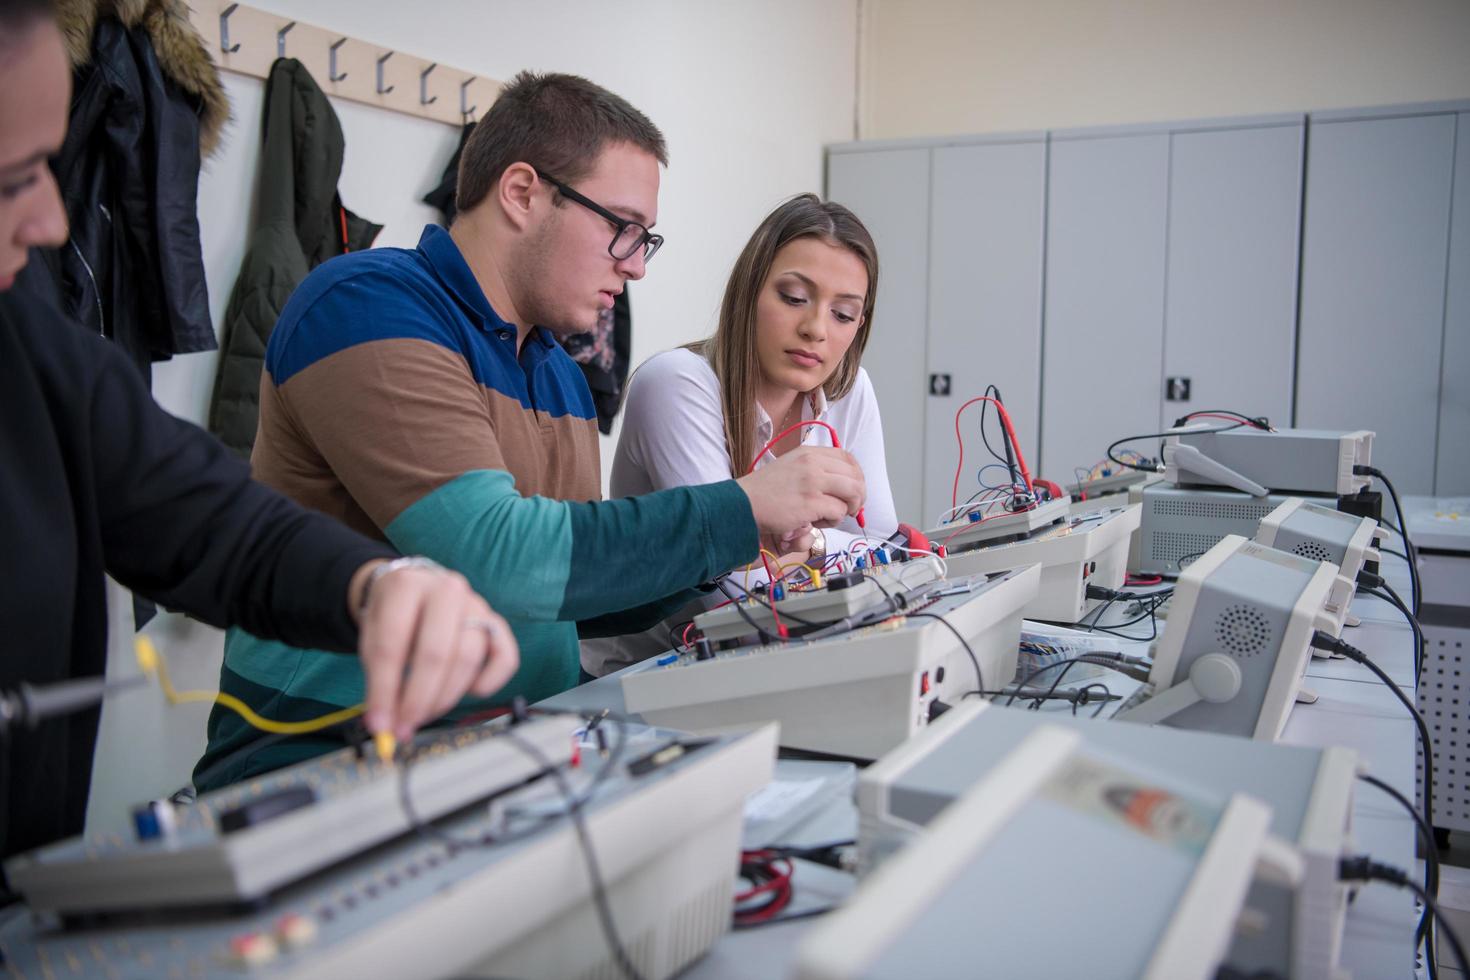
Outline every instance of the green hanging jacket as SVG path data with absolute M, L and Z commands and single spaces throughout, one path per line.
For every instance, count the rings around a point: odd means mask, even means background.
M 312 268 L 337 255 L 370 247 L 382 227 L 345 210 L 336 191 L 346 148 L 340 124 L 328 100 L 305 67 L 295 59 L 283 58 L 274 62 L 266 85 L 262 148 L 259 165 L 258 218 L 225 314 L 220 355 L 207 428 L 239 456 L 248 459 L 255 439 L 259 407 L 259 388 L 267 341 L 288 298 Z

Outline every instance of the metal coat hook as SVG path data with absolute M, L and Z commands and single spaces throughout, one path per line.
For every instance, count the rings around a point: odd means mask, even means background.
M 469 86 L 475 79 L 473 76 L 464 80 L 460 85 L 460 114 L 467 120 L 477 108 L 477 105 L 473 106 L 467 106 L 467 90 Z
M 230 17 L 240 4 L 231 3 L 219 13 L 220 48 L 225 53 L 234 53 L 240 49 L 240 43 L 230 44 L 228 22 Z
M 348 77 L 348 73 L 344 72 L 338 74 L 337 69 L 337 57 L 339 48 L 347 42 L 348 37 L 343 37 L 329 47 L 329 81 L 334 83 L 342 81 Z
M 285 35 L 295 27 L 297 22 L 293 21 L 288 23 L 277 31 L 277 58 L 284 58 L 286 55 L 286 46 Z
M 420 104 L 426 106 L 437 102 L 437 96 L 430 98 L 427 94 L 427 76 L 437 68 L 437 62 L 430 65 L 420 73 Z
M 384 86 L 384 66 L 386 61 L 393 56 L 394 52 L 390 51 L 376 59 L 376 93 L 380 95 L 386 95 L 390 93 L 394 90 L 395 86 L 392 85 Z

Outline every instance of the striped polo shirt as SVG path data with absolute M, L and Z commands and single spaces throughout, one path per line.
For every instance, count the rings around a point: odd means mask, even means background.
M 258 480 L 406 553 L 423 554 L 461 572 L 511 624 L 521 648 L 521 670 L 494 699 L 460 705 L 467 712 L 522 695 L 536 701 L 578 682 L 578 623 L 590 634 L 625 631 L 686 603 L 694 586 L 756 556 L 758 534 L 747 498 L 733 480 L 601 503 L 599 450 L 594 406 L 580 370 L 545 328 L 535 327 L 517 351 L 517 329 L 493 310 L 448 231 L 430 225 L 415 249 L 373 249 L 333 258 L 310 273 L 287 302 L 265 352 L 259 427 L 251 464 Z M 235 629 L 228 633 L 220 687 L 276 720 L 300 720 L 363 701 L 363 675 L 355 656 L 291 648 Z M 265 742 L 234 713 L 216 706 L 208 723 L 209 746 L 195 773 L 201 789 L 213 788 L 341 745 L 337 736 Z M 649 542 L 661 542 L 656 561 Z

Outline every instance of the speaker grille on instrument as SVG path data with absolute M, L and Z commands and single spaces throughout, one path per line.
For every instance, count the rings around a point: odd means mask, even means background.
M 1225 609 L 1216 623 L 1216 637 L 1223 648 L 1239 659 L 1252 657 L 1264 653 L 1273 635 L 1268 619 L 1254 607 L 1246 604 L 1237 604 Z
M 1317 562 L 1332 561 L 1333 557 L 1326 547 L 1315 541 L 1302 541 L 1291 549 L 1291 553 Z

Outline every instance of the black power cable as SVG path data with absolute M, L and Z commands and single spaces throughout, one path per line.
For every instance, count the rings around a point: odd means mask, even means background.
M 811 918 L 823 915 L 835 910 L 839 906 L 831 905 L 791 913 L 787 913 L 770 918 L 752 922 L 736 922 L 732 924 L 732 929 L 739 931 L 754 929 L 787 922 Z
M 1019 447 L 1013 446 L 1009 429 L 1005 424 L 999 408 L 997 408 L 997 417 L 1001 424 L 1002 439 L 1005 455 L 1003 461 L 1007 468 L 1012 488 L 1022 483 L 1016 464 L 1015 459 L 1019 452 Z M 985 394 L 993 392 L 997 406 L 1004 406 L 1003 398 L 998 387 L 992 384 L 987 387 Z M 985 438 L 984 426 L 985 410 L 988 406 L 989 402 L 982 402 L 981 419 L 982 440 Z M 986 448 L 991 450 L 992 457 L 996 455 L 986 439 Z
M 1416 646 L 1414 659 L 1416 688 L 1421 680 L 1428 653 L 1427 642 L 1417 617 L 1406 607 L 1401 598 L 1380 578 L 1373 576 L 1367 580 L 1377 579 L 1377 584 L 1369 586 L 1366 593 L 1387 602 L 1395 607 L 1404 617 L 1414 633 Z M 1370 573 L 1360 572 L 1358 580 L 1363 581 Z
M 1449 943 L 1457 968 L 1463 975 L 1470 976 L 1470 965 L 1467 961 L 1465 951 L 1457 932 L 1443 914 L 1435 899 L 1431 896 L 1405 872 L 1394 867 L 1377 863 L 1366 857 L 1352 857 L 1339 859 L 1339 879 L 1346 881 L 1377 881 L 1412 890 L 1438 923 L 1439 928 Z
M 425 839 L 442 844 L 452 853 L 461 850 L 504 845 L 536 832 L 560 816 L 554 814 L 514 835 L 498 837 L 483 835 L 478 838 L 455 838 L 419 816 L 412 803 L 409 780 L 412 767 L 433 744 L 414 747 L 400 756 L 398 767 L 400 807 L 414 832 Z M 611 773 L 615 771 L 626 748 L 627 736 L 623 718 L 604 711 L 588 719 L 587 731 L 593 732 L 604 718 L 611 720 L 617 728 L 617 738 L 608 751 L 606 761 L 594 776 L 583 795 L 576 801 L 582 806 L 592 799 Z M 517 789 L 551 775 L 548 768 L 530 775 Z M 537 708 L 534 713 L 540 715 L 568 714 L 586 717 L 576 712 L 566 712 Z M 490 737 L 506 737 L 508 730 L 493 733 Z M 522 703 L 521 712 L 528 712 Z
M 585 822 L 583 810 L 610 773 L 616 769 L 629 738 L 620 716 L 604 713 L 589 721 L 589 728 L 606 718 L 615 724 L 619 735 L 606 760 L 581 796 L 573 792 L 563 772 L 534 745 L 517 735 L 511 726 L 489 737 L 504 738 L 540 767 L 523 785 L 550 776 L 566 804 L 565 814 L 572 822 L 586 866 L 594 904 L 605 940 L 620 972 L 629 980 L 643 980 L 643 976 L 632 961 L 616 929 L 600 868 Z M 553 814 L 516 834 L 497 837 L 488 833 L 478 838 L 456 838 L 421 818 L 413 808 L 409 786 L 409 771 L 418 752 L 409 752 L 401 758 L 399 768 L 399 789 L 400 805 L 413 830 L 422 837 L 445 846 L 451 852 L 474 848 L 503 846 L 537 832 L 562 814 Z M 536 714 L 574 714 L 579 713 L 536 709 Z M 523 700 L 515 711 L 518 717 L 526 712 Z
M 1102 693 L 1098 697 L 1099 704 L 1091 717 L 1095 718 L 1099 717 L 1106 706 L 1110 702 L 1122 700 L 1122 696 L 1112 694 L 1111 690 L 1104 684 L 1096 681 L 1083 686 L 1076 693 L 1079 697 L 1072 704 L 1072 715 L 1076 715 L 1079 706 L 1089 703 L 1090 699 L 1088 691 L 1094 688 L 1100 688 Z
M 1133 662 L 1136 658 L 1124 659 L 1122 655 L 1098 652 L 1055 662 L 1035 669 L 1009 691 L 1006 706 L 1010 706 L 1019 697 L 1024 697 L 1022 693 L 1034 679 L 1049 670 L 1061 667 L 1057 680 L 1047 693 L 1052 694 L 1072 665 L 1079 662 L 1084 662 L 1108 668 L 1136 680 L 1140 679 L 1136 674 L 1130 672 L 1130 668 L 1134 670 L 1142 669 L 1140 665 Z
M 1115 454 L 1115 450 L 1123 444 L 1139 440 L 1157 438 L 1162 439 L 1182 433 L 1175 431 L 1170 432 L 1142 434 L 1129 436 L 1115 441 L 1107 447 L 1106 456 L 1112 462 L 1127 469 L 1150 473 L 1162 473 L 1162 461 L 1160 456 L 1159 465 L 1147 466 L 1130 463 L 1120 459 Z M 1243 420 L 1232 425 L 1226 425 L 1214 428 L 1190 430 L 1189 435 L 1198 435 L 1229 431 L 1254 424 L 1249 421 Z
M 1358 779 L 1377 788 L 1398 802 L 1410 815 L 1414 821 L 1425 850 L 1425 891 L 1437 899 L 1439 886 L 1440 868 L 1437 848 L 1432 830 L 1427 821 L 1420 815 L 1411 802 L 1393 787 L 1371 775 L 1359 774 Z M 1428 938 L 1431 944 L 1427 947 L 1426 962 L 1431 978 L 1437 974 L 1436 956 L 1428 930 L 1432 919 L 1427 906 L 1416 931 L 1416 945 L 1423 943 Z
M 1366 667 L 1383 682 L 1411 715 L 1417 728 L 1422 747 L 1423 801 L 1423 814 L 1427 823 L 1433 823 L 1433 765 L 1432 742 L 1426 722 L 1416 707 L 1384 671 L 1361 651 L 1352 645 L 1318 629 L 1312 634 L 1311 647 L 1340 654 Z
M 1148 679 L 1148 672 L 1135 664 L 1129 663 L 1122 655 L 1108 654 L 1083 654 L 1064 666 L 1047 692 L 1048 697 L 1056 692 L 1066 674 L 1078 662 L 1088 663 L 1114 670 L 1140 682 L 1146 683 Z M 1040 702 L 1033 702 L 1032 708 L 1039 710 Z
M 618 933 L 612 914 L 600 868 L 585 820 L 583 809 L 592 792 L 579 799 L 573 792 L 560 768 L 554 766 L 537 747 L 516 735 L 512 727 L 504 733 L 511 743 L 539 765 L 550 770 L 550 774 L 565 801 L 584 858 L 599 922 L 615 962 L 627 980 L 643 980 L 643 976 L 631 959 Z M 620 745 L 627 740 L 624 732 L 620 737 Z M 603 771 L 612 768 L 611 757 Z
M 1407 520 L 1399 497 L 1393 484 L 1382 471 L 1373 466 L 1355 465 L 1352 472 L 1356 475 L 1366 475 L 1374 477 L 1382 483 L 1389 493 L 1394 505 L 1399 524 L 1394 530 L 1398 532 L 1404 543 L 1410 572 L 1412 608 L 1416 617 L 1420 613 L 1422 588 L 1419 576 L 1417 559 L 1418 554 L 1407 533 Z
M 1214 416 L 1223 415 L 1233 416 L 1242 422 L 1256 428 L 1269 431 L 1270 427 L 1269 419 L 1263 416 L 1253 417 L 1239 411 L 1218 409 L 1200 409 L 1191 412 L 1181 417 L 1174 423 L 1175 427 L 1181 427 L 1197 416 L 1206 415 Z
M 1153 592 L 1139 593 L 1106 589 L 1099 590 L 1106 595 L 1106 601 L 1075 623 L 1062 625 L 1088 632 L 1099 632 L 1120 638 L 1138 641 L 1150 641 L 1158 637 L 1157 610 L 1173 595 L 1173 586 Z M 1099 624 L 1105 611 L 1115 602 L 1136 603 L 1139 611 L 1133 619 L 1103 627 Z M 1118 631 L 1143 621 L 1145 618 L 1151 620 L 1151 633 L 1147 636 L 1135 636 Z M 1089 586 L 1089 597 L 1098 598 L 1091 590 L 1099 587 Z
M 1072 705 L 1074 715 L 1077 707 L 1123 700 L 1122 696 L 1112 694 L 1105 684 L 1095 681 L 1076 689 L 1049 693 L 1039 686 L 1025 689 L 990 690 L 979 692 L 983 697 L 992 698 L 1014 696 L 1024 701 L 1042 701 L 1047 700 L 1062 701 Z M 1090 693 L 1092 688 L 1102 688 L 1102 693 Z

